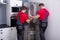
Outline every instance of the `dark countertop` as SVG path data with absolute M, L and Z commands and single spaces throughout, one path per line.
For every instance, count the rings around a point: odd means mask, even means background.
M 0 28 L 7 28 L 12 27 L 5 24 L 0 24 Z

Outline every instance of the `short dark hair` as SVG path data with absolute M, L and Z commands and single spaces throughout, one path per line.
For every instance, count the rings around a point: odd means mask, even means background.
M 24 6 L 22 6 L 21 8 L 20 6 L 20 11 L 25 10 L 28 8 Z
M 45 6 L 44 3 L 40 3 L 39 6 Z

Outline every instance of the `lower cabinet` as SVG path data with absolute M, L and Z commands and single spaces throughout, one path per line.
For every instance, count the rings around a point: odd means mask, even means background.
M 17 40 L 17 34 L 16 27 L 12 27 L 11 30 L 11 40 Z
M 11 27 L 9 28 L 0 28 L 0 40 L 17 40 L 17 35 L 16 28 L 15 27 Z

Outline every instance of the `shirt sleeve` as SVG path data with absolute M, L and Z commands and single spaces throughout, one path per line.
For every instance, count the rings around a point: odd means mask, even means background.
M 37 12 L 37 15 L 42 15 L 43 11 L 44 10 L 41 10 Z
M 29 18 L 28 17 L 27 15 L 24 15 L 24 19 L 25 21 Z

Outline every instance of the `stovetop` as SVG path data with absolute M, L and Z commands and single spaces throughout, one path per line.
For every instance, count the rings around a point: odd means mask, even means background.
M 0 28 L 5 28 L 12 27 L 5 24 L 0 24 Z

